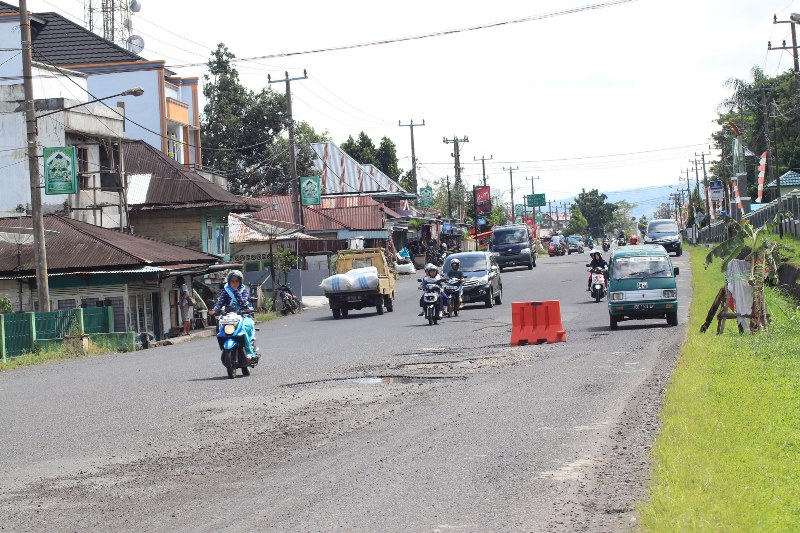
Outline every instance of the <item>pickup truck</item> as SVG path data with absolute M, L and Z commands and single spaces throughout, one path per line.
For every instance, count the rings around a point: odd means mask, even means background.
M 375 287 L 364 288 L 365 283 L 356 283 L 351 287 L 347 287 L 341 290 L 333 290 L 339 283 L 328 288 L 323 285 L 334 318 L 347 317 L 350 310 L 360 310 L 366 307 L 374 307 L 379 315 L 384 314 L 384 309 L 389 312 L 393 312 L 393 306 L 395 283 L 394 273 L 387 261 L 385 251 L 379 247 L 359 250 L 344 250 L 337 253 L 336 260 L 336 275 L 347 275 L 350 271 L 367 267 L 375 267 L 377 271 L 377 283 Z

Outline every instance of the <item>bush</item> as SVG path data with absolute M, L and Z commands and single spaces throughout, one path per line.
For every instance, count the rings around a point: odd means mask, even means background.
M 8 297 L 2 296 L 4 297 L 0 297 L 0 314 L 7 314 L 13 311 L 12 303 Z

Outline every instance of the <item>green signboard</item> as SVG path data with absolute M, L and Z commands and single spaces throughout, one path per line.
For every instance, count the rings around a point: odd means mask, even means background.
M 533 194 L 529 195 L 526 195 L 526 203 L 528 207 L 544 207 L 547 205 L 545 197 L 545 194 Z
M 301 204 L 304 206 L 317 206 L 321 204 L 321 193 L 320 176 L 300 177 L 300 186 Z
M 46 147 L 43 149 L 45 194 L 49 195 L 72 194 L 78 193 L 77 167 L 77 158 L 75 146 L 69 147 Z
M 515 204 L 515 214 L 516 216 L 520 216 L 524 215 L 525 211 L 525 206 L 522 204 Z
M 427 208 L 432 206 L 434 201 L 434 195 L 432 187 L 426 186 L 419 189 L 419 194 L 418 192 L 419 200 L 419 206 Z

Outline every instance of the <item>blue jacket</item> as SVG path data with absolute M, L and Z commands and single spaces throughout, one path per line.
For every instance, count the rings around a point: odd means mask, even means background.
M 232 289 L 227 283 L 220 292 L 217 302 L 212 311 L 217 314 L 224 306 L 230 305 L 233 299 L 230 293 L 233 293 L 236 301 L 235 303 L 239 309 L 248 308 L 250 307 L 249 299 L 250 297 L 250 293 L 248 287 L 244 285 L 240 285 L 239 291 Z

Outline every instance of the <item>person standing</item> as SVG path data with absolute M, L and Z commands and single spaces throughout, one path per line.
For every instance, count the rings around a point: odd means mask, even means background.
M 191 327 L 191 323 L 193 316 L 193 307 L 191 304 L 191 294 L 190 290 L 182 276 L 178 276 L 176 282 L 179 292 L 179 307 L 182 324 L 182 335 L 189 335 Z

